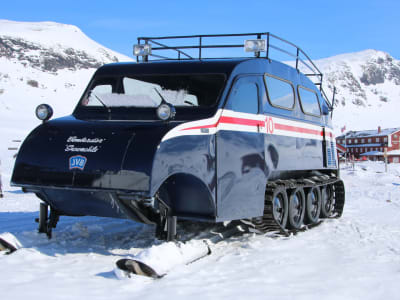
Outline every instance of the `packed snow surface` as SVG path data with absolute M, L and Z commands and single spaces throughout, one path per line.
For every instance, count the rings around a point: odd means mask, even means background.
M 37 233 L 37 224 L 33 221 L 38 215 L 39 201 L 33 194 L 23 194 L 20 189 L 9 186 L 16 150 L 30 130 L 41 123 L 34 117 L 34 108 L 41 103 L 51 103 L 57 117 L 71 113 L 95 69 L 61 69 L 47 72 L 33 67 L 24 61 L 0 57 L 0 170 L 5 198 L 0 198 L 0 234 L 23 248 L 10 255 L 0 255 L 0 294 L 2 299 L 41 299 L 46 296 L 57 299 L 229 299 L 398 299 L 398 284 L 400 277 L 400 164 L 389 164 L 387 174 L 382 163 L 366 162 L 342 168 L 342 174 L 346 189 L 346 202 L 342 218 L 327 220 L 316 228 L 289 238 L 244 234 L 212 246 L 213 254 L 188 265 L 183 263 L 204 247 L 203 239 L 198 238 L 185 245 L 172 243 L 164 244 L 154 239 L 154 227 L 123 220 L 92 217 L 62 217 L 50 241 L 45 235 Z M 318 65 L 331 76 L 332 81 L 350 80 L 340 85 L 339 99 L 350 99 L 333 113 L 337 133 L 342 126 L 347 125 L 346 130 L 397 127 L 398 86 L 393 78 L 382 83 L 371 83 L 353 92 L 347 91 L 347 86 L 354 87 L 365 72 L 359 65 L 371 60 L 396 70 L 392 65 L 400 63 L 383 54 L 370 50 L 365 52 L 337 57 L 331 62 L 318 61 Z M 79 29 L 73 26 L 48 22 L 42 23 L 0 21 L 0 36 L 15 41 L 24 40 L 61 55 L 71 48 L 84 52 L 102 62 L 115 55 L 120 61 L 125 59 L 86 37 Z M 167 274 L 160 281 L 138 276 L 122 280 L 116 276 L 115 263 L 119 258 L 130 258 L 134 256 L 151 263 Z M 368 101 L 354 104 L 352 100 L 363 95 L 363 89 Z
M 400 164 L 390 164 L 386 174 L 384 164 L 379 162 L 364 162 L 355 165 L 354 169 L 350 166 L 342 168 L 342 175 L 346 188 L 346 204 L 342 218 L 327 220 L 318 227 L 288 238 L 247 234 L 231 238 L 212 247 L 213 254 L 189 265 L 179 264 L 180 257 L 189 255 L 193 248 L 204 246 L 201 239 L 192 241 L 185 255 L 182 254 L 182 245 L 162 244 L 153 238 L 153 227 L 122 220 L 92 217 L 62 217 L 50 240 L 38 233 L 34 222 L 39 202 L 33 195 L 25 194 L 5 183 L 5 198 L 0 199 L 0 234 L 11 232 L 24 247 L 10 255 L 0 255 L 0 288 L 3 299 L 40 299 L 45 293 L 55 299 L 164 299 L 168 297 L 176 299 L 267 299 L 397 299 L 400 276 L 400 226 L 398 221 L 400 214 Z M 159 263 L 162 256 L 170 269 L 168 274 L 159 281 L 139 276 L 121 280 L 114 274 L 115 263 L 118 259 L 132 257 L 138 254 Z M 171 261 L 177 266 L 171 269 Z

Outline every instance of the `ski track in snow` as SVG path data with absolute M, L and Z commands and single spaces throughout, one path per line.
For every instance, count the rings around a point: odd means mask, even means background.
M 251 299 L 397 299 L 397 287 L 400 276 L 400 227 L 398 223 L 400 215 L 400 188 L 392 183 L 400 183 L 400 165 L 389 165 L 389 173 L 384 173 L 383 163 L 366 162 L 355 166 L 355 170 L 343 168 L 342 173 L 346 188 L 346 203 L 343 218 L 327 220 L 321 225 L 306 232 L 287 238 L 247 234 L 229 239 L 213 246 L 213 254 L 189 265 L 178 265 L 160 281 L 138 276 L 120 281 L 112 271 L 118 258 L 130 257 L 151 246 L 161 244 L 153 238 L 154 227 L 125 220 L 91 217 L 62 217 L 50 240 L 37 232 L 37 224 L 33 221 L 38 214 L 37 209 L 39 202 L 33 195 L 23 194 L 6 184 L 5 198 L 0 199 L 0 233 L 12 232 L 25 247 L 10 255 L 0 255 L 0 288 L 4 299 L 40 299 L 44 293 L 57 299 L 163 299 L 170 297 L 177 299 L 237 299 L 245 297 Z M 174 260 L 173 251 L 164 251 L 165 260 Z M 203 241 L 196 240 L 194 245 Z

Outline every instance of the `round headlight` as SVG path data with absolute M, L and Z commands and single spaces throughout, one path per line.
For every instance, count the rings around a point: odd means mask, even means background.
M 174 117 L 175 113 L 175 111 L 172 105 L 170 105 L 163 103 L 165 104 L 161 104 L 157 109 L 157 114 L 158 118 L 164 121 Z
M 45 104 L 39 104 L 41 105 L 37 106 L 36 111 L 35 110 L 36 115 L 39 120 L 45 121 L 49 120 L 52 116 L 53 115 L 53 111 L 52 109 L 49 105 Z

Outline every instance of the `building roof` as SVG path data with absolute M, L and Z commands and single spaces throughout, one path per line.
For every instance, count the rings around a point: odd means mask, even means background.
M 349 131 L 344 135 L 339 136 L 336 138 L 345 138 L 343 137 L 350 138 L 357 138 L 370 137 L 383 136 L 387 136 L 394 133 L 395 132 L 400 131 L 400 127 L 396 128 L 393 128 L 381 129 L 381 131 L 382 132 L 378 133 L 378 129 L 374 130 L 354 131 Z
M 337 143 L 336 146 L 338 151 L 343 153 L 346 152 L 346 148 L 342 145 Z
M 389 151 L 388 150 L 387 155 L 391 156 L 389 155 L 400 155 L 400 150 L 391 150 L 393 151 Z
M 370 151 L 368 152 L 366 152 L 359 155 L 361 156 L 383 156 L 383 152 L 377 151 Z
M 366 147 L 382 147 L 382 144 L 378 143 L 373 143 L 375 144 L 350 144 L 344 145 L 346 144 L 339 144 L 343 147 L 351 148 Z

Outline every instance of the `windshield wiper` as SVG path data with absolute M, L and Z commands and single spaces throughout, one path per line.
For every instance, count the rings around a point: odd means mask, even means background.
M 104 103 L 98 95 L 96 95 L 92 90 L 89 95 L 89 97 L 92 95 L 106 108 L 108 113 L 108 119 L 111 120 L 111 108 Z
M 161 104 L 168 104 L 170 103 L 166 101 L 166 100 L 158 90 L 154 87 L 154 89 L 160 97 L 162 101 Z

